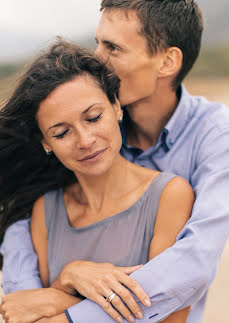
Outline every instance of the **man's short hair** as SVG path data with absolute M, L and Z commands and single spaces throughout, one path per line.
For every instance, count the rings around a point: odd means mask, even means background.
M 191 69 L 199 54 L 201 44 L 201 40 L 203 28 L 203 19 L 201 10 L 194 0 L 102 0 L 101 5 L 101 10 L 119 9 L 123 11 L 127 14 L 129 10 L 135 10 L 142 26 L 141 33 L 146 39 L 149 53 L 153 55 L 159 51 L 163 51 L 170 47 L 179 47 L 183 54 L 183 62 L 180 70 L 174 81 L 173 86 L 177 88 Z

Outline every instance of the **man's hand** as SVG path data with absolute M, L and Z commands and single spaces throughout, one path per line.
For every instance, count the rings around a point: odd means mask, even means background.
M 134 320 L 132 313 L 138 318 L 143 318 L 142 311 L 129 290 L 131 290 L 145 306 L 150 306 L 150 300 L 148 296 L 136 281 L 128 275 L 141 268 L 142 265 L 129 267 L 116 267 L 108 263 L 96 263 L 89 261 L 73 261 L 64 267 L 63 271 L 52 285 L 52 287 L 63 290 L 69 293 L 74 293 L 75 289 L 82 295 L 98 304 L 115 320 L 120 322 L 122 319 L 119 313 L 113 308 L 116 308 L 129 322 Z M 108 302 L 110 295 L 111 297 L 111 302 L 113 306 Z M 125 302 L 126 306 L 124 305 L 123 301 Z
M 51 288 L 42 289 L 28 290 L 19 291 L 8 295 L 2 298 L 2 302 L 0 306 L 0 312 L 5 320 L 9 323 L 31 323 L 36 321 L 42 318 L 50 318 L 64 312 L 65 309 L 76 304 L 81 300 L 77 298 L 67 294 L 65 292 Z

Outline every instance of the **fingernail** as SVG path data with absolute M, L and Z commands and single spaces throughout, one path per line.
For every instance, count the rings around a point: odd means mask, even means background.
M 143 319 L 143 315 L 140 311 L 139 313 L 138 311 L 137 316 L 139 319 Z
M 145 305 L 149 307 L 151 306 L 151 301 L 149 299 L 145 299 Z
M 121 317 L 118 317 L 117 320 L 118 322 L 122 323 L 123 321 Z
M 135 320 L 134 317 L 130 315 L 129 317 L 129 321 L 132 322 L 136 321 Z

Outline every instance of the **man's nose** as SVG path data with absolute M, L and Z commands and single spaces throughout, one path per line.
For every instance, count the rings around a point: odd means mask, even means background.
M 102 62 L 107 63 L 107 62 L 109 58 L 109 57 L 105 52 L 103 48 L 102 50 L 102 46 L 98 44 L 96 49 L 95 50 L 94 55 L 95 53 L 95 57 L 96 55 Z

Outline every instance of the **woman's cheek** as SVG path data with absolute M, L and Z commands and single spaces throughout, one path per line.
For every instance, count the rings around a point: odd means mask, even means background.
M 122 138 L 120 128 L 118 122 L 115 122 L 112 127 L 109 128 L 110 136 L 112 142 L 113 142 L 112 146 L 116 148 L 114 149 L 118 152 L 120 151 L 122 143 Z
M 66 141 L 65 143 L 63 140 L 63 142 L 57 145 L 56 144 L 54 148 L 53 146 L 53 152 L 58 160 L 66 167 L 69 168 L 71 165 L 74 158 L 75 157 L 76 159 L 76 151 L 75 151 L 70 143 Z M 60 140 L 62 140 L 61 138 Z

